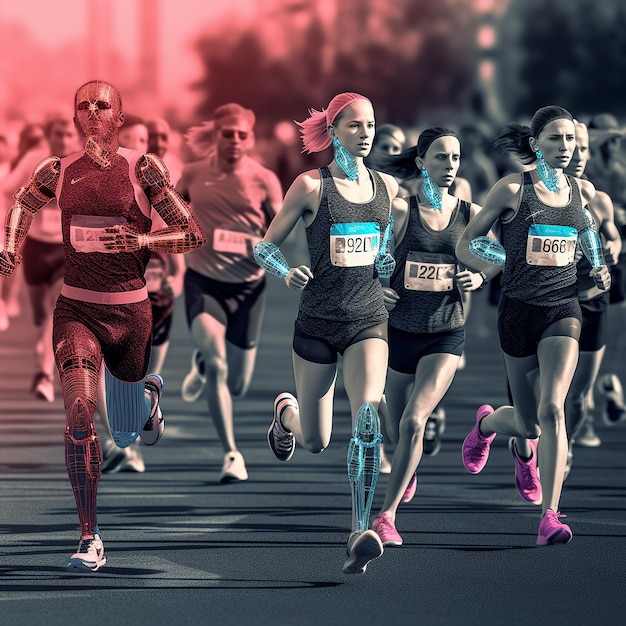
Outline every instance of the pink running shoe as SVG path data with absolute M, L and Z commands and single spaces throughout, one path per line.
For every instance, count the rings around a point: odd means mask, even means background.
M 561 543 L 567 543 L 572 539 L 573 535 L 569 526 L 560 522 L 558 518 L 566 516 L 558 512 L 555 513 L 552 509 L 547 509 L 541 519 L 538 532 L 537 545 L 551 545 Z
M 385 512 L 375 518 L 372 523 L 372 528 L 377 534 L 379 536 L 383 546 L 401 546 L 403 542 L 402 538 L 399 534 L 391 518 L 389 513 Z
M 496 432 L 486 437 L 480 434 L 479 428 L 479 424 L 482 418 L 494 412 L 494 408 L 487 404 L 479 406 L 476 415 L 476 422 L 473 428 L 463 442 L 462 451 L 463 461 L 466 468 L 470 473 L 477 474 L 483 469 L 488 459 L 490 446 L 496 436 Z
M 542 488 L 539 477 L 539 471 L 537 465 L 537 447 L 538 443 L 536 439 L 528 441 L 532 451 L 532 457 L 527 461 L 522 460 L 518 455 L 515 444 L 515 437 L 510 437 L 508 445 L 515 461 L 515 481 L 517 489 L 522 499 L 533 504 L 539 505 L 542 501 Z
M 410 502 L 413 498 L 416 492 L 417 482 L 418 482 L 417 478 L 417 474 L 414 474 L 409 482 L 405 491 L 402 498 L 402 502 L 405 503 Z

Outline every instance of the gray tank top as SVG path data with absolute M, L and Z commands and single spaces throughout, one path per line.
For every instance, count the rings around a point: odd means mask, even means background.
M 344 198 L 339 192 L 328 168 L 323 166 L 320 170 L 322 190 L 319 208 L 316 217 L 306 229 L 307 239 L 313 276 L 303 291 L 301 296 L 299 312 L 309 317 L 334 321 L 346 321 L 373 319 L 373 325 L 388 318 L 382 295 L 382 288 L 373 264 L 351 267 L 336 266 L 330 261 L 331 231 L 346 225 L 366 223 L 366 229 L 379 228 L 380 240 L 388 224 L 391 202 L 385 182 L 377 172 L 368 169 L 374 188 L 373 198 L 365 203 L 353 203 Z M 340 237 L 334 237 L 333 246 L 341 246 Z M 346 240 L 347 247 L 352 244 Z
M 502 221 L 502 243 L 506 250 L 506 259 L 501 282 L 502 291 L 507 297 L 520 300 L 530 304 L 541 306 L 551 306 L 564 304 L 577 297 L 576 280 L 577 276 L 575 261 L 562 266 L 550 266 L 527 264 L 527 247 L 529 243 L 529 228 L 533 225 L 549 225 L 571 227 L 580 233 L 586 226 L 579 186 L 573 177 L 565 175 L 570 189 L 570 200 L 566 206 L 554 207 L 541 202 L 535 192 L 530 172 L 524 172 L 522 194 L 518 213 L 509 221 Z
M 470 214 L 470 204 L 459 199 L 447 227 L 440 231 L 432 230 L 421 218 L 416 196 L 410 196 L 408 222 L 405 235 L 395 251 L 396 267 L 389 284 L 400 296 L 396 305 L 389 315 L 389 325 L 406 332 L 417 333 L 433 333 L 449 331 L 464 326 L 464 318 L 461 294 L 452 278 L 437 280 L 437 274 L 456 267 L 455 246 L 468 222 Z M 409 289 L 412 276 L 418 284 Z M 447 287 L 445 291 L 432 291 L 433 287 L 439 289 Z

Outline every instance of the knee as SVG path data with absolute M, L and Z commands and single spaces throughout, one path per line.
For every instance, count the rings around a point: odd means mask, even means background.
M 538 413 L 540 427 L 544 429 L 549 428 L 555 428 L 564 418 L 564 412 L 563 408 L 558 406 L 555 403 L 551 402 L 540 407 Z
M 85 440 L 95 434 L 93 418 L 95 413 L 95 402 L 91 402 L 83 397 L 78 396 L 69 401 L 66 400 L 66 434 L 76 443 Z
M 225 358 L 217 355 L 211 355 L 208 359 L 205 354 L 204 358 L 205 366 L 205 370 L 207 377 L 212 378 L 220 382 L 225 382 L 228 378 L 228 365 Z
M 532 440 L 538 439 L 541 434 L 541 428 L 536 424 L 532 426 L 527 428 L 524 433 L 524 438 Z
M 413 414 L 411 415 L 404 415 L 401 419 L 399 429 L 399 438 L 406 440 L 416 439 L 422 436 L 424 431 L 426 422 L 428 418 L 427 416 Z
M 328 440 L 326 442 L 319 438 L 315 438 L 306 440 L 306 439 L 302 442 L 305 449 L 309 452 L 314 454 L 318 454 L 324 451 L 329 444 Z
M 243 376 L 239 376 L 234 379 L 231 377 L 229 377 L 228 386 L 232 397 L 238 398 L 242 397 L 247 393 L 249 386 L 250 381 L 246 381 Z

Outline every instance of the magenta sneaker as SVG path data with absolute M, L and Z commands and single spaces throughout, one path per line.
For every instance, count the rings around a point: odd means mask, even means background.
M 551 509 L 547 509 L 541 519 L 538 532 L 537 545 L 551 545 L 561 543 L 567 543 L 571 540 L 573 535 L 569 526 L 560 522 L 558 518 L 566 516 L 558 512 L 556 513 Z
M 377 534 L 379 536 L 383 546 L 402 546 L 403 541 L 390 517 L 389 513 L 385 512 L 375 518 L 372 523 L 372 528 Z
M 480 420 L 486 416 L 494 412 L 494 408 L 487 404 L 479 406 L 476 415 L 476 422 L 473 428 L 464 440 L 462 448 L 462 454 L 464 465 L 469 472 L 475 474 L 479 473 L 484 467 L 488 459 L 490 446 L 496 436 L 496 432 L 486 437 L 480 434 L 479 427 Z
M 533 452 L 531 458 L 527 461 L 522 460 L 519 456 L 515 444 L 515 437 L 510 437 L 508 445 L 515 461 L 515 481 L 517 489 L 522 499 L 533 504 L 541 505 L 542 499 L 542 488 L 539 477 L 539 471 L 537 465 L 537 447 L 538 443 L 536 439 L 527 440 Z
M 417 474 L 414 474 L 409 482 L 405 491 L 402 498 L 402 502 L 405 503 L 410 502 L 413 498 L 415 494 L 418 481 L 417 478 Z

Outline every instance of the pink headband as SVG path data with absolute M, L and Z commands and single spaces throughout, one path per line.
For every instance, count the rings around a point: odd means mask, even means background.
M 371 103 L 369 99 L 357 93 L 351 92 L 345 92 L 334 97 L 326 110 L 318 111 L 314 109 L 309 109 L 309 117 L 302 122 L 295 122 L 299 127 L 304 147 L 302 152 L 319 152 L 325 149 L 331 145 L 332 141 L 327 131 L 328 127 L 331 126 L 341 111 L 354 102 L 358 100 L 364 100 Z

